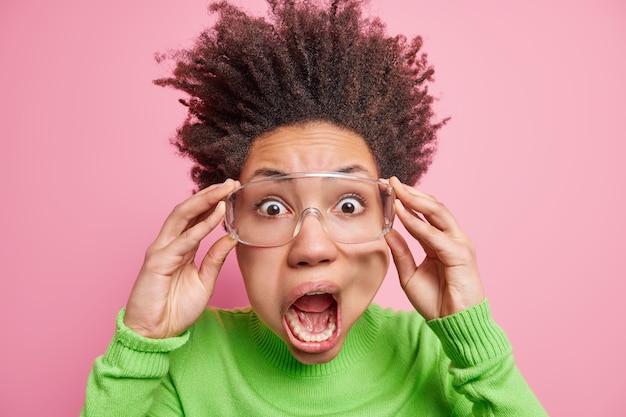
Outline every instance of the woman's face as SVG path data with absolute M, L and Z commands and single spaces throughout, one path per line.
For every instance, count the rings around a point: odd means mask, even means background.
M 282 246 L 267 248 L 249 246 L 241 244 L 237 246 L 237 257 L 251 305 L 262 321 L 285 342 L 294 356 L 304 364 L 329 362 L 338 354 L 351 327 L 365 310 L 378 290 L 387 272 L 390 256 L 384 238 L 365 243 L 351 244 L 338 243 L 327 234 L 316 215 L 307 215 L 303 220 L 301 229 L 293 240 Z M 376 164 L 364 140 L 356 134 L 327 123 L 318 122 L 297 126 L 281 127 L 255 140 L 241 172 L 241 184 L 280 173 L 332 171 L 347 172 L 357 176 L 378 180 Z M 299 191 L 308 202 L 323 201 L 321 188 Z

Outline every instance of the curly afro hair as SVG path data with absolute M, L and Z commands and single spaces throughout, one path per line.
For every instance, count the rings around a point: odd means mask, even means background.
M 434 122 L 433 99 L 426 88 L 434 73 L 421 49 L 423 40 L 417 36 L 409 42 L 402 34 L 391 38 L 385 34 L 385 26 L 377 19 L 367 19 L 362 16 L 363 0 L 335 0 L 323 3 L 303 0 L 267 0 L 270 6 L 270 18 L 252 17 L 227 1 L 214 2 L 209 9 L 218 14 L 215 26 L 200 33 L 193 47 L 159 55 L 156 60 L 172 59 L 176 64 L 171 77 L 154 80 L 156 85 L 173 87 L 188 94 L 188 98 L 179 100 L 188 108 L 188 116 L 172 141 L 182 155 L 193 159 L 192 178 L 199 189 L 229 178 L 237 178 L 254 139 L 281 126 L 302 124 L 313 121 L 324 121 L 355 132 L 365 139 L 376 161 L 381 178 L 395 175 L 404 183 L 415 184 L 430 164 L 436 147 L 436 133 L 446 121 Z

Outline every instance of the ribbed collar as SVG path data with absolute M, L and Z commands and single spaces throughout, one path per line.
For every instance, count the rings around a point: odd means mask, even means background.
M 250 322 L 250 327 L 254 341 L 257 347 L 270 363 L 285 373 L 301 377 L 317 377 L 335 374 L 342 371 L 361 359 L 371 348 L 379 332 L 381 319 L 381 308 L 373 303 L 350 329 L 343 346 L 338 355 L 331 361 L 326 363 L 310 365 L 303 364 L 294 358 L 284 342 L 260 321 L 257 315 L 253 313 Z

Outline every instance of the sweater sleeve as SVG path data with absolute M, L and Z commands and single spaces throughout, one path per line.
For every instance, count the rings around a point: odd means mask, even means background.
M 81 412 L 81 417 L 127 416 L 148 416 L 154 401 L 155 393 L 159 391 L 159 401 L 168 403 L 170 412 L 159 416 L 183 416 L 176 394 L 170 390 L 165 389 L 169 367 L 169 353 L 185 344 L 189 338 L 189 333 L 185 332 L 179 337 L 158 340 L 142 337 L 125 326 L 123 321 L 124 309 L 117 316 L 116 332 L 105 354 L 96 360 L 88 379 L 85 403 Z M 162 398 L 169 393 L 171 398 Z
M 462 396 L 456 405 L 454 416 L 535 417 L 548 416 L 515 365 L 510 342 L 500 327 L 493 321 L 487 300 L 477 305 L 459 313 L 446 317 L 429 321 L 428 325 L 440 339 L 445 353 L 449 359 L 448 376 L 442 380 L 451 380 L 449 386 Z M 450 387 L 443 387 L 449 391 Z

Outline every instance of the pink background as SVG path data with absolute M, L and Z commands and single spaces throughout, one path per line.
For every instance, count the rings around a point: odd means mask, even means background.
M 373 0 L 368 7 L 386 21 L 391 33 L 423 34 L 427 51 L 437 70 L 433 92 L 440 98 L 437 107 L 441 115 L 454 117 L 442 133 L 439 153 L 421 188 L 448 204 L 477 245 L 484 282 L 496 317 L 512 340 L 519 366 L 551 416 L 623 416 L 626 410 L 623 400 L 626 338 L 624 322 L 624 216 L 626 72 L 626 8 L 620 0 L 582 1 L 445 1 Z M 146 248 L 173 206 L 190 194 L 189 164 L 177 157 L 167 141 L 184 118 L 184 108 L 177 103 L 178 93 L 153 86 L 150 81 L 168 70 L 153 63 L 153 52 L 187 45 L 207 22 L 206 0 L 168 1 L 151 0 L 90 2 L 80 0 L 32 1 L 4 0 L 0 6 L 0 130 L 2 137 L 0 176 L 2 194 L 0 308 L 0 416 L 76 416 L 82 404 L 86 379 L 94 358 L 103 353 L 113 332 L 115 314 L 124 304 Z M 233 257 L 229 259 L 212 303 L 226 308 L 247 303 Z M 410 308 L 391 271 L 377 300 L 383 305 Z M 262 1 L 247 2 L 254 11 L 265 11 Z

